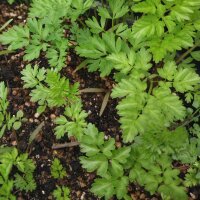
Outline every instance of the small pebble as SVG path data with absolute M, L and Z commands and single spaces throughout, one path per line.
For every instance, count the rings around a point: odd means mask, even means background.
M 51 114 L 50 116 L 51 120 L 53 120 L 57 117 L 56 116 L 55 114 Z
M 12 143 L 10 143 L 14 146 L 17 146 L 17 141 L 12 141 Z
M 42 190 L 42 194 L 45 194 L 45 192 L 46 191 Z
M 119 148 L 123 145 L 119 142 L 115 142 L 117 143 L 115 144 L 117 148 Z
M 29 118 L 29 122 L 33 123 L 34 120 L 31 118 Z
M 29 102 L 25 102 L 25 106 L 30 107 L 30 103 Z
M 37 118 L 41 115 L 39 113 L 35 113 L 34 116 L 36 118 Z
M 13 90 L 12 93 L 12 95 L 16 96 L 17 95 L 17 91 L 15 90 Z

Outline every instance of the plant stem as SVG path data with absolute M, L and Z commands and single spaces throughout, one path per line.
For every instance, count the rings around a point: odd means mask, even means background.
M 193 116 L 200 111 L 200 108 L 198 108 L 188 119 L 181 124 L 181 126 L 185 126 L 194 120 L 194 118 L 196 118 L 197 116 L 197 119 L 200 115 L 200 114 L 196 116 Z
M 194 118 L 199 117 L 200 115 L 200 114 L 196 116 L 193 115 L 197 114 L 200 110 L 200 108 L 199 108 L 192 114 L 190 115 L 192 116 L 190 116 L 182 122 L 177 124 L 173 125 L 172 126 L 170 129 L 170 130 L 174 130 L 179 127 L 184 127 L 185 126 L 194 120 Z
M 0 56 L 3 55 L 8 54 L 14 52 L 10 50 L 3 50 L 1 51 L 0 52 Z
M 197 47 L 200 45 L 200 43 L 195 44 L 193 47 L 192 47 L 189 49 L 184 53 L 177 59 L 176 64 L 178 64 L 186 57 Z
M 52 149 L 56 150 L 54 149 L 59 149 L 63 148 L 70 147 L 78 146 L 79 144 L 79 142 L 72 142 L 68 143 L 60 144 L 54 144 L 52 147 Z

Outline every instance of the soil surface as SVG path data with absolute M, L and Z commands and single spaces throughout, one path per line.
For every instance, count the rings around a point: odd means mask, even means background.
M 36 114 L 37 104 L 30 102 L 29 91 L 23 88 L 20 72 L 27 63 L 23 61 L 24 52 L 21 50 L 8 55 L 0 56 L 0 81 L 4 81 L 9 89 L 9 97 L 10 105 L 9 109 L 11 114 L 15 114 L 19 110 L 23 110 L 27 120 L 17 132 L 7 132 L 0 141 L 0 144 L 5 144 L 9 146 L 16 146 L 20 151 L 29 153 L 29 157 L 34 160 L 36 166 L 35 177 L 37 185 L 37 189 L 31 193 L 24 193 L 17 191 L 14 192 L 18 200 L 49 200 L 53 199 L 52 192 L 56 187 L 56 185 L 64 185 L 69 187 L 71 192 L 70 195 L 72 200 L 95 200 L 99 199 L 90 192 L 90 188 L 96 175 L 92 173 L 88 173 L 82 169 L 78 158 L 81 154 L 78 146 L 56 150 L 51 149 L 53 144 L 74 141 L 74 138 L 67 139 L 67 137 L 60 140 L 56 140 L 54 134 L 54 122 L 55 117 L 63 113 L 64 108 L 49 109 L 39 116 Z M 116 139 L 116 146 L 119 147 L 122 145 L 121 140 L 121 133 L 119 128 L 118 117 L 116 110 L 117 101 L 110 98 L 106 108 L 102 116 L 98 116 L 105 93 L 82 93 L 81 96 L 83 102 L 84 108 L 89 114 L 87 121 L 95 124 L 99 130 L 104 132 L 108 137 L 112 137 Z M 101 79 L 98 73 L 88 73 L 86 69 L 82 69 L 73 74 L 76 67 L 81 61 L 72 51 L 67 58 L 67 67 L 62 70 L 62 75 L 70 79 L 71 83 L 79 81 L 81 89 L 86 88 L 102 88 L 107 91 L 111 89 L 114 83 L 111 77 Z M 21 23 L 25 23 L 27 15 L 28 6 L 24 4 L 17 4 L 9 5 L 4 1 L 0 1 L 0 25 L 2 25 L 7 21 L 12 18 L 13 20 L 9 26 L 12 26 Z M 59 158 L 67 172 L 67 176 L 61 180 L 51 178 L 50 168 L 53 158 Z M 129 192 L 132 199 L 155 200 L 161 199 L 157 196 L 151 196 L 140 187 L 135 185 L 129 185 Z M 33 144 L 29 145 L 28 141 L 31 134 L 38 126 L 42 122 L 46 123 Z M 193 188 L 189 193 L 192 199 L 200 199 L 200 193 L 198 188 Z M 47 66 L 46 59 L 40 58 L 32 63 L 40 63 L 40 66 Z M 0 45 L 0 50 L 3 50 L 4 47 Z

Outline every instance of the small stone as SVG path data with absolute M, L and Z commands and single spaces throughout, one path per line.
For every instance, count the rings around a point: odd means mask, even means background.
M 142 200 L 143 199 L 145 199 L 145 195 L 146 194 L 142 193 L 139 198 Z
M 34 119 L 34 122 L 37 123 L 40 121 L 38 119 Z
M 39 113 L 35 113 L 34 117 L 37 118 L 41 115 Z
M 14 146 L 17 146 L 17 141 L 12 141 L 12 143 L 10 143 Z
M 25 102 L 25 106 L 30 107 L 30 103 L 29 102 Z
M 51 120 L 53 120 L 57 117 L 56 116 L 55 114 L 51 114 L 50 116 Z
M 123 145 L 119 142 L 115 142 L 117 143 L 115 144 L 117 148 L 119 148 Z
M 85 198 L 85 192 L 83 192 L 81 196 L 81 200 L 84 200 Z
M 67 58 L 68 61 L 71 62 L 71 56 L 68 55 Z
M 45 194 L 45 192 L 46 191 L 42 190 L 42 194 Z
M 107 140 L 108 138 L 107 134 L 106 136 L 105 134 L 104 139 Z
M 192 193 L 190 191 L 190 197 L 191 195 L 192 199 L 196 199 L 196 196 Z
M 13 90 L 12 93 L 12 95 L 16 96 L 17 95 L 17 91 L 15 90 Z
M 31 118 L 29 118 L 29 122 L 33 123 L 35 121 Z

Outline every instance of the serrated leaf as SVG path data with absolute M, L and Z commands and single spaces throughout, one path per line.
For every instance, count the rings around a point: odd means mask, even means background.
M 191 54 L 191 55 L 196 61 L 200 61 L 200 51 L 193 51 Z
M 161 77 L 170 81 L 172 81 L 174 77 L 175 72 L 176 74 L 177 68 L 176 63 L 172 61 L 167 61 L 169 62 L 166 62 L 163 68 L 159 68 L 158 71 L 158 72 Z
M 106 200 L 107 200 L 111 198 L 114 194 L 114 187 L 112 183 L 113 182 L 108 179 L 103 178 L 101 179 L 95 179 L 95 181 L 92 185 L 91 192 L 99 196 L 100 197 L 106 196 L 105 197 Z
M 15 123 L 14 121 L 13 128 L 16 130 L 18 130 L 21 126 L 22 123 L 20 121 L 16 121 Z
M 199 75 L 192 70 L 188 68 L 184 69 L 182 69 L 178 70 L 176 74 L 175 75 L 173 85 L 177 91 L 182 92 L 182 93 L 188 91 L 192 91 L 194 90 L 194 86 L 199 84 L 200 83 L 200 79 Z
M 122 147 L 118 149 L 116 149 L 113 153 L 113 157 L 112 157 L 113 159 L 118 161 L 120 163 L 124 164 L 126 163 L 128 158 L 130 155 L 131 148 L 129 147 Z
M 82 165 L 83 168 L 87 169 L 88 172 L 92 172 L 97 171 L 97 175 L 104 177 L 106 176 L 108 168 L 108 161 L 106 157 L 104 155 L 100 154 L 98 155 L 96 155 L 92 157 L 86 158 L 88 157 L 80 157 L 80 161 Z
M 116 185 L 116 194 L 118 199 L 123 199 L 126 195 L 128 191 L 128 187 L 129 181 L 128 177 L 123 176 Z

